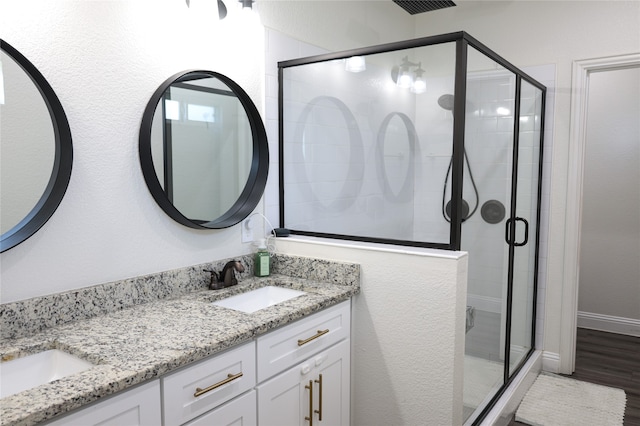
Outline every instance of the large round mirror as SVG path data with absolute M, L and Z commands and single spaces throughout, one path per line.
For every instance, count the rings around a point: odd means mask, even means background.
M 68 186 L 72 165 L 72 144 L 70 128 L 62 106 L 54 91 L 36 67 L 14 48 L 0 39 L 0 251 L 4 252 L 27 239 L 43 226 L 58 207 Z
M 141 125 L 139 149 L 142 170 L 148 187 L 155 200 L 168 215 L 181 224 L 193 228 L 217 229 L 232 226 L 247 217 L 259 202 L 266 185 L 269 161 L 266 133 L 257 109 L 245 91 L 228 77 L 211 71 L 185 71 L 172 76 L 155 91 L 145 110 Z

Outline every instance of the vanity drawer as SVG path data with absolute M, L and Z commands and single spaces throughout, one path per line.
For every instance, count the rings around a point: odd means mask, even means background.
M 230 426 L 245 425 L 249 426 L 257 424 L 256 395 L 256 391 L 251 391 L 201 416 L 185 425 L 186 426 Z
M 256 383 L 255 358 L 255 342 L 250 342 L 238 347 L 200 362 L 184 369 L 166 376 L 162 379 L 164 424 L 168 426 L 182 424 L 204 413 L 254 387 Z
M 332 307 L 262 336 L 257 339 L 257 349 L 258 383 L 298 363 L 340 341 L 348 337 L 350 333 L 350 301 L 346 301 Z

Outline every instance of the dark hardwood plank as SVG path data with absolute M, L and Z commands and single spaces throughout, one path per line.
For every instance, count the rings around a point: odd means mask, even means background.
M 623 389 L 627 396 L 627 401 L 625 413 L 624 426 L 640 426 L 640 338 L 617 334 L 579 328 L 577 332 L 576 351 L 576 368 L 574 373 L 569 377 L 587 382 L 609 386 Z M 512 419 L 510 426 L 526 425 Z

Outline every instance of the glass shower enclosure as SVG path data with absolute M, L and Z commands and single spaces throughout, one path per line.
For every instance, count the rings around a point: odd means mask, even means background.
M 280 225 L 296 234 L 469 252 L 464 377 L 464 418 L 478 424 L 535 347 L 535 311 L 539 232 L 545 87 L 463 31 L 367 48 L 286 61 L 279 64 L 280 182 Z

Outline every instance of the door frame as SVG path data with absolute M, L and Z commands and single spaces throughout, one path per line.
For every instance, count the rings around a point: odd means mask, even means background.
M 593 72 L 611 71 L 624 68 L 640 66 L 640 53 L 574 61 L 572 68 L 572 84 L 568 172 L 567 195 L 567 203 L 565 216 L 564 275 L 563 283 L 560 340 L 559 372 L 565 374 L 572 374 L 575 369 L 576 335 L 577 325 L 580 255 L 580 242 L 581 238 L 584 165 L 584 159 L 586 143 L 586 133 L 589 75 Z

